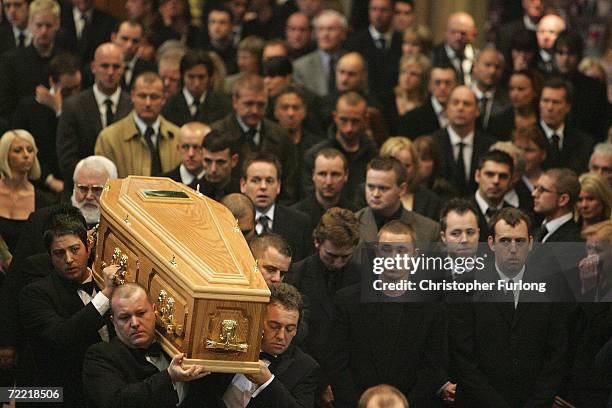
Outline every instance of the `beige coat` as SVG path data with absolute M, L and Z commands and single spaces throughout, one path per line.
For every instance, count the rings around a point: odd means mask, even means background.
M 150 176 L 151 158 L 144 136 L 140 134 L 136 126 L 132 112 L 123 119 L 102 130 L 97 139 L 95 147 L 95 154 L 107 157 L 116 164 L 119 178 L 123 178 L 130 175 Z M 162 173 L 168 172 L 178 166 L 181 161 L 181 157 L 176 146 L 179 139 L 179 127 L 161 117 L 158 145 L 162 168 Z

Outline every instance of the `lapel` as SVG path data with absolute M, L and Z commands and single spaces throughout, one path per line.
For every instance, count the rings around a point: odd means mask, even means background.
M 363 303 L 355 305 L 360 311 L 359 315 L 361 319 L 359 327 L 366 330 L 367 336 L 367 342 L 372 346 L 369 347 L 370 353 L 369 359 L 371 363 L 370 366 L 374 368 L 376 372 L 375 378 L 384 378 L 387 370 L 385 359 L 383 357 L 389 354 L 387 347 L 390 344 L 380 339 L 384 334 L 384 319 L 381 318 L 381 307 L 385 303 Z
M 314 79 L 317 83 L 316 88 L 321 91 L 324 90 L 323 94 L 328 94 L 327 76 L 325 68 L 317 51 L 314 51 L 312 55 L 313 55 L 313 63 L 309 63 L 308 65 L 310 68 L 312 74 L 311 79 Z
M 274 370 L 273 374 L 282 382 L 281 379 L 283 375 L 288 368 L 292 365 L 295 360 L 294 353 L 295 355 L 295 349 L 293 345 L 283 354 L 280 362 Z
M 378 232 L 377 226 L 371 209 L 368 207 L 363 210 L 360 219 L 360 229 L 363 242 L 372 242 L 376 241 L 376 237 Z
M 128 93 L 124 91 L 120 92 L 120 96 L 115 114 L 115 123 L 122 118 L 128 115 L 132 110 L 132 105 L 130 97 Z
M 102 123 L 99 109 L 94 95 L 93 88 L 90 88 L 86 91 L 87 93 L 83 99 L 83 110 L 90 113 L 83 117 L 83 119 L 91 123 L 91 118 L 95 118 L 93 121 L 93 126 L 96 132 L 96 138 L 98 133 L 102 130 Z
M 177 108 L 179 116 L 180 117 L 187 122 L 191 121 L 192 119 L 191 113 L 185 97 L 182 92 L 182 88 L 177 92 L 180 92 L 180 94 L 177 101 Z M 202 111 L 202 107 L 200 107 L 200 111 Z
M 445 174 L 449 177 L 453 178 L 455 164 L 453 151 L 448 132 L 445 128 L 439 135 L 440 136 L 438 139 L 440 142 L 441 152 L 441 156 L 446 159 L 443 161 L 445 164 L 445 168 L 442 173 Z M 434 114 L 435 117 L 435 111 Z
M 308 265 L 305 276 L 307 278 L 304 287 L 311 287 L 315 293 L 320 294 L 317 297 L 320 305 L 326 314 L 326 317 L 331 318 L 333 313 L 333 300 L 334 294 L 328 295 L 328 289 L 323 274 L 323 270 L 325 267 L 318 256 L 318 254 L 315 254 L 312 259 L 313 265 Z M 310 285 L 308 284 L 308 280 L 310 280 Z

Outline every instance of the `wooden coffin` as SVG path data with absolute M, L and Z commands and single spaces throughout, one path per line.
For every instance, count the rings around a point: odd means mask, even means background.
M 155 308 L 157 337 L 165 351 L 172 355 L 181 352 L 186 353 L 186 364 L 199 364 L 214 372 L 231 372 L 254 373 L 259 371 L 258 363 L 264 312 L 270 293 L 259 271 L 234 217 L 223 205 L 181 184 L 166 178 L 142 177 L 131 176 L 124 179 L 110 180 L 103 191 L 100 201 L 101 215 L 97 236 L 96 255 L 93 270 L 98 285 L 103 283 L 101 272 L 104 266 L 114 263 L 123 265 L 125 281 L 139 283 L 146 288 Z

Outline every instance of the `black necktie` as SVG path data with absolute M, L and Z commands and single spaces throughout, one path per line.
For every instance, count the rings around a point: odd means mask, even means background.
M 152 127 L 148 126 L 144 134 L 145 140 L 150 151 L 151 157 L 151 176 L 157 176 L 161 174 L 161 162 L 160 158 L 159 153 L 153 142 L 152 137 L 155 133 Z
M 108 126 L 112 124 L 114 120 L 113 105 L 113 101 L 109 98 L 104 101 L 106 108 L 106 126 Z
M 547 225 L 542 225 L 536 234 L 535 239 L 536 242 L 541 242 L 548 233 L 549 232 L 546 226 Z
M 258 218 L 258 222 L 262 227 L 261 233 L 267 233 L 271 232 L 270 228 L 269 227 L 269 222 L 270 218 L 266 215 L 262 215 Z
M 259 357 L 260 360 L 265 360 L 270 361 L 270 366 L 269 364 L 268 368 L 272 373 L 274 373 L 276 368 L 282 359 L 282 354 L 275 356 L 271 354 L 264 351 L 261 351 Z
M 81 290 L 85 292 L 91 296 L 93 296 L 93 291 L 95 287 L 95 285 L 93 279 L 91 281 L 83 283 L 80 283 L 78 286 L 78 290 Z
M 560 155 L 560 150 L 561 152 L 560 145 L 560 136 L 554 133 L 551 137 L 551 153 L 554 155 Z
M 465 190 L 467 188 L 467 184 L 465 174 L 465 169 L 466 171 L 465 165 L 463 151 L 465 144 L 462 142 L 458 143 L 459 148 L 459 152 L 457 158 L 457 179 L 459 182 L 459 186 L 461 190 Z
M 192 104 L 193 107 L 195 107 L 195 110 L 193 115 L 191 116 L 194 118 L 196 118 L 198 114 L 200 105 L 200 100 L 194 98 L 194 100 Z
M 257 134 L 257 129 L 255 128 L 249 128 L 247 132 L 246 133 L 247 140 L 250 148 L 252 152 L 254 152 L 258 151 L 258 146 L 255 142 L 255 137 Z
M 329 68 L 328 85 L 328 89 L 329 93 L 333 93 L 336 89 L 336 80 L 335 76 L 336 62 L 334 58 L 335 57 L 330 56 L 329 61 Z
M 463 63 L 465 57 L 463 52 L 456 52 L 456 58 L 457 58 L 459 62 L 458 75 L 459 82 L 460 84 L 464 84 L 465 80 L 464 76 Z
M 25 46 L 25 39 L 26 37 L 23 31 L 19 33 L 18 40 L 18 47 L 20 48 L 24 48 Z
M 510 303 L 514 308 L 514 300 L 515 302 L 514 296 L 514 292 L 512 288 L 513 288 L 514 282 L 511 278 L 510 280 L 508 280 L 506 284 L 508 289 L 505 292 L 504 301 Z
M 384 37 L 380 37 L 378 40 L 379 44 L 379 49 L 384 52 L 385 52 L 386 48 L 386 41 Z
M 489 207 L 486 211 L 486 216 L 489 220 L 490 219 L 499 211 L 495 208 Z

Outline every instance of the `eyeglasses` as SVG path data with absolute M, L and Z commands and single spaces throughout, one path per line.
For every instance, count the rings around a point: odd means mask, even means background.
M 191 144 L 184 144 L 180 145 L 181 152 L 188 152 L 191 148 L 196 152 L 201 152 L 203 148 L 201 145 Z
M 94 195 L 99 196 L 100 196 L 102 192 L 104 189 L 104 185 L 100 185 L 98 184 L 94 185 L 84 184 L 78 184 L 75 186 L 81 194 L 86 195 L 91 191 Z
M 539 193 L 550 193 L 559 194 L 559 192 L 546 188 L 540 185 L 536 186 L 535 185 L 533 191 Z

